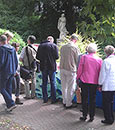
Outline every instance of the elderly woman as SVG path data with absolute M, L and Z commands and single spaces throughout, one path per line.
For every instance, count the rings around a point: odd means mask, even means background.
M 82 102 L 83 116 L 79 118 L 81 119 L 79 120 L 85 121 L 87 119 L 88 109 L 88 94 L 89 96 L 89 117 L 90 117 L 89 121 L 92 122 L 94 120 L 95 110 L 95 106 L 96 92 L 98 84 L 98 79 L 102 63 L 102 59 L 95 55 L 95 54 L 97 50 L 97 45 L 93 43 L 90 43 L 87 48 L 87 50 L 88 54 L 83 55 L 80 60 L 79 67 L 78 65 L 77 78 L 77 82 L 79 79 L 83 82 L 82 83 L 80 86 L 82 91 Z
M 107 57 L 103 62 L 99 77 L 99 84 L 102 85 L 102 92 L 103 104 L 103 108 L 104 116 L 105 120 L 103 120 L 100 122 L 107 124 L 113 124 L 114 120 L 113 111 L 113 98 L 115 91 L 115 57 L 114 53 L 115 49 L 113 46 L 109 45 L 105 47 L 105 50 L 104 50 L 107 56 Z

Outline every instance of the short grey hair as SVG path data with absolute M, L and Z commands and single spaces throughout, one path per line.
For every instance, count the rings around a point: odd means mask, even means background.
M 52 36 L 48 36 L 47 39 L 49 41 L 53 43 L 54 42 L 54 38 Z
M 78 40 L 78 36 L 76 34 L 72 34 L 71 37 L 72 40 Z
M 7 36 L 5 35 L 1 35 L 0 38 L 0 42 L 4 42 L 7 41 Z
M 107 45 L 104 50 L 104 52 L 108 55 L 110 55 L 114 53 L 115 52 L 115 48 L 111 45 Z
M 90 43 L 87 47 L 87 52 L 89 53 L 93 53 L 97 52 L 97 45 L 94 43 Z

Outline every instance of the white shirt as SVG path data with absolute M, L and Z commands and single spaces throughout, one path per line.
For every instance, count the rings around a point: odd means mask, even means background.
M 115 55 L 110 55 L 110 56 L 106 58 L 103 62 L 100 73 L 99 77 L 99 81 L 98 81 L 100 86 L 101 84 L 102 86 L 102 91 L 115 91 Z

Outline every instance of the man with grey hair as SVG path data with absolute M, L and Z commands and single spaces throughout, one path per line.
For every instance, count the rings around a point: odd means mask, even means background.
M 41 44 L 40 45 L 38 48 L 36 57 L 39 61 L 40 59 L 40 69 L 42 72 L 42 88 L 43 98 L 43 102 L 46 103 L 48 102 L 47 85 L 48 81 L 48 75 L 50 79 L 51 89 L 51 102 L 54 103 L 56 102 L 56 83 L 55 79 L 56 71 L 56 61 L 59 57 L 58 54 L 58 50 L 57 45 L 53 43 L 54 41 L 53 37 L 52 36 L 48 36 L 47 39 L 47 41 L 46 41 Z
M 15 104 L 12 98 L 12 81 L 16 72 L 18 66 L 18 62 L 16 52 L 14 48 L 15 47 L 13 47 L 9 44 L 7 42 L 7 37 L 5 35 L 1 35 L 3 36 L 0 36 L 0 44 L 1 42 L 0 51 L 0 91 L 2 95 L 3 96 L 6 103 L 7 109 L 7 111 L 11 111 L 15 108 L 16 108 Z
M 78 58 L 79 53 L 80 55 L 80 51 L 79 48 L 74 44 L 77 42 L 78 38 L 76 34 L 73 34 L 71 37 L 70 42 L 67 44 L 63 46 L 62 47 L 60 53 L 61 53 L 60 66 L 60 74 L 61 78 L 62 92 L 63 103 L 66 108 L 70 108 L 74 106 L 72 103 L 72 98 L 76 88 L 76 74 L 77 70 Z

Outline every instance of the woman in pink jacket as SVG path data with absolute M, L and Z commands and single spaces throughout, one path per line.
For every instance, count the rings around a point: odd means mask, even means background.
M 87 119 L 88 109 L 88 94 L 89 96 L 89 117 L 90 117 L 89 121 L 92 122 L 94 120 L 95 110 L 96 91 L 97 90 L 98 82 L 99 75 L 102 63 L 102 59 L 96 56 L 95 54 L 97 50 L 97 45 L 93 43 L 90 43 L 87 48 L 87 50 L 88 54 L 83 55 L 80 60 L 79 67 L 78 65 L 77 78 L 77 82 L 80 79 L 82 82 L 81 86 L 79 87 L 81 87 L 82 95 L 82 102 L 83 116 L 79 118 L 81 119 L 79 120 L 85 121 Z

